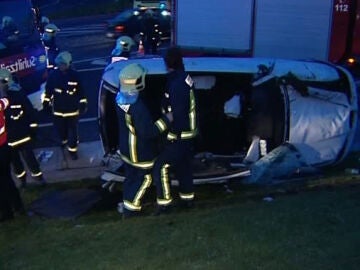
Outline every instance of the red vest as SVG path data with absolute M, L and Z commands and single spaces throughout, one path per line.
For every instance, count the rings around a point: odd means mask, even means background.
M 7 141 L 5 126 L 5 119 L 4 110 L 8 107 L 9 103 L 8 99 L 4 98 L 1 98 L 0 101 L 0 146 L 1 146 L 8 142 Z

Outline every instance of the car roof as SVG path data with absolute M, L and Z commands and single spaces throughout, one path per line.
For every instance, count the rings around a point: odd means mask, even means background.
M 255 74 L 259 72 L 259 66 L 263 65 L 273 70 L 271 73 L 274 76 L 283 76 L 291 72 L 301 80 L 314 81 L 331 81 L 340 79 L 339 71 L 336 66 L 329 63 L 301 60 L 293 60 L 269 58 L 250 58 L 228 57 L 184 57 L 185 70 L 188 72 L 201 73 L 248 73 Z M 113 81 L 112 77 L 118 74 L 123 67 L 131 63 L 139 63 L 146 69 L 148 75 L 165 75 L 167 71 L 162 57 L 153 57 L 149 56 L 144 58 L 137 58 L 116 62 L 111 64 L 105 69 L 103 77 L 106 81 Z

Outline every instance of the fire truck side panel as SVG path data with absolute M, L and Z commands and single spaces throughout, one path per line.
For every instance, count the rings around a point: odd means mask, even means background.
M 224 3 L 214 0 L 200 0 L 196 1 L 188 0 L 181 1 L 176 1 L 175 13 L 175 24 L 176 40 L 177 44 L 184 48 L 199 50 L 220 50 L 224 52 L 233 51 L 241 51 L 248 54 L 251 48 L 253 0 L 229 1 L 232 3 Z
M 16 39 L 13 43 L 7 43 L 6 40 L 1 41 L 4 45 L 0 50 L 0 68 L 5 68 L 9 70 L 19 82 L 23 89 L 29 94 L 39 91 L 46 78 L 46 56 L 45 51 L 40 34 L 35 23 L 35 15 L 33 12 L 31 1 L 27 0 L 7 0 L 5 1 L 0 1 L 0 19 L 4 16 L 8 16 L 12 17 L 19 31 L 18 37 Z
M 360 0 L 323 0 L 319 1 L 307 0 L 300 1 L 296 0 L 245 0 L 241 1 L 235 0 L 228 0 L 226 4 L 213 0 L 173 0 L 172 6 L 173 18 L 173 27 L 172 40 L 173 44 L 181 47 L 189 54 L 211 54 L 224 55 L 228 53 L 243 56 L 288 58 L 297 59 L 315 59 L 336 62 L 354 54 L 360 56 Z M 352 12 L 356 12 L 354 17 Z
M 329 48 L 329 35 L 331 31 L 332 0 L 312 1 L 314 0 L 289 0 L 285 1 L 281 0 L 256 0 L 255 14 L 254 43 L 253 56 L 260 57 L 294 58 L 303 59 L 309 58 L 312 59 L 327 60 Z

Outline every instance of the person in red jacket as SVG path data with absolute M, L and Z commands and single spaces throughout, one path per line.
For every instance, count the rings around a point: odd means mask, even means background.
M 14 211 L 24 213 L 24 206 L 18 190 L 12 178 L 11 173 L 10 157 L 9 148 L 7 142 L 7 136 L 6 131 L 4 111 L 9 105 L 9 100 L 5 97 L 4 86 L 8 83 L 7 79 L 0 76 L 0 142 L 0 222 L 1 222 L 14 218 Z
M 35 131 L 37 129 L 36 112 L 20 85 L 13 80 L 13 77 L 10 71 L 6 69 L 0 69 L 0 76 L 7 79 L 8 83 L 3 85 L 4 92 L 10 104 L 9 108 L 5 112 L 5 119 L 7 127 L 7 140 L 10 147 L 11 158 L 11 162 L 14 174 L 20 181 L 21 187 L 25 187 L 26 185 L 27 174 L 25 164 L 26 164 L 33 179 L 44 185 L 45 183 L 41 169 L 33 151 Z

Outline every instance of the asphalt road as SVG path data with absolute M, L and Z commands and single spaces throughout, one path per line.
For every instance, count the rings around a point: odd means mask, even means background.
M 100 15 L 100 16 L 76 18 L 61 20 L 56 20 L 52 21 L 61 29 L 57 36 L 57 43 L 60 50 L 66 50 L 72 53 L 73 59 L 73 66 L 79 71 L 81 78 L 88 100 L 88 112 L 80 117 L 79 131 L 80 141 L 85 142 L 99 140 L 98 113 L 98 92 L 102 73 L 108 62 L 111 52 L 115 45 L 115 40 L 106 38 L 105 33 L 105 26 L 104 22 L 114 15 Z M 40 127 L 38 135 L 37 147 L 55 146 L 56 142 L 56 134 L 53 127 L 51 116 L 43 112 L 39 112 L 39 121 Z

